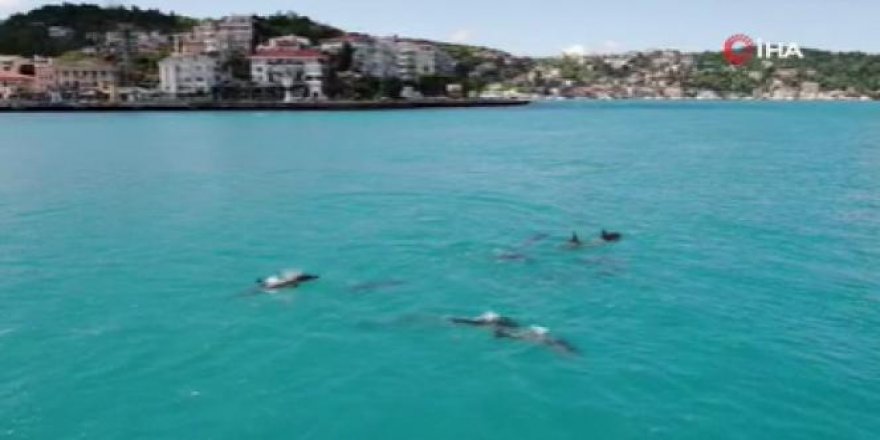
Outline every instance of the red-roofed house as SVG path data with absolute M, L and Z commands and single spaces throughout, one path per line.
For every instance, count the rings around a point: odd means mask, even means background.
M 324 55 L 317 50 L 303 49 L 282 49 L 260 50 L 250 57 L 251 65 L 251 76 L 253 81 L 260 85 L 267 86 L 283 86 L 288 87 L 292 84 L 306 84 L 309 98 L 323 98 L 323 82 L 326 60 Z

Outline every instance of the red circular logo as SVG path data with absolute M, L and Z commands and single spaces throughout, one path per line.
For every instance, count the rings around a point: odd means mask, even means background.
M 751 38 L 743 34 L 737 34 L 727 39 L 724 44 L 723 50 L 723 54 L 726 60 L 733 66 L 741 66 L 747 64 L 755 56 L 756 46 Z

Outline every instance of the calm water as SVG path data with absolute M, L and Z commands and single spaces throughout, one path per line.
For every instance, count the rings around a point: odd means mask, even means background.
M 37 115 L 0 115 L 0 439 L 231 439 L 254 438 L 339 439 L 876 439 L 880 428 L 880 110 L 877 104 L 563 103 L 508 109 L 368 113 Z M 444 316 L 478 314 L 491 309 L 549 328 L 581 349 L 580 357 L 567 357 L 528 343 L 495 339 L 485 331 L 446 325 Z M 255 279 L 292 266 L 318 273 L 325 278 L 296 292 L 242 297 Z M 625 241 L 613 247 L 571 253 L 558 246 L 574 228 L 589 237 L 604 227 L 625 232 Z M 517 250 L 528 255 L 527 261 L 499 261 L 499 255 Z M 530 236 L 551 233 L 550 239 L 527 245 Z

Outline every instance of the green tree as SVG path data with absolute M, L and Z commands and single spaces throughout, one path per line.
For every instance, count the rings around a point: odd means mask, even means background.
M 249 80 L 251 76 L 250 67 L 250 62 L 247 56 L 236 51 L 221 63 L 221 68 L 231 76 L 231 78 L 239 80 Z
M 348 72 L 352 70 L 354 59 L 354 53 L 355 51 L 351 44 L 347 42 L 345 42 L 342 47 L 338 54 L 334 55 L 334 64 L 337 71 L 342 72 Z

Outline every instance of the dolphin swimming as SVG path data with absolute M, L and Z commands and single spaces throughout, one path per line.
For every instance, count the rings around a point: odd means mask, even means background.
M 613 242 L 617 242 L 621 241 L 623 237 L 621 233 L 615 232 L 610 232 L 603 229 L 601 232 L 600 236 L 602 240 L 609 243 Z
M 258 279 L 257 282 L 260 288 L 266 291 L 275 291 L 281 289 L 291 289 L 299 287 L 299 285 L 308 282 L 318 280 L 319 276 L 296 271 L 289 271 L 281 274 L 268 277 L 264 279 Z
M 572 248 L 579 247 L 583 244 L 578 235 L 577 232 L 573 232 L 571 238 L 568 240 L 567 245 Z
M 578 349 L 566 340 L 552 336 L 548 328 L 537 326 L 532 326 L 524 328 L 515 320 L 492 311 L 488 311 L 475 318 L 468 318 L 454 317 L 447 319 L 454 324 L 486 328 L 490 329 L 495 337 L 501 339 L 510 339 L 536 343 L 550 348 L 564 354 L 578 354 Z
M 572 249 L 597 247 L 618 242 L 622 240 L 623 234 L 616 232 L 610 232 L 604 229 L 600 232 L 599 237 L 593 240 L 588 243 L 584 243 L 578 236 L 577 232 L 573 233 L 570 239 L 566 241 L 566 247 Z
M 550 235 L 546 233 L 538 233 L 533 235 L 512 249 L 512 250 L 499 253 L 496 257 L 496 261 L 513 262 L 526 262 L 530 261 L 530 257 L 523 252 L 550 237 Z
M 540 242 L 545 240 L 550 237 L 550 234 L 544 233 L 537 233 L 528 239 L 523 242 L 520 246 L 520 248 L 527 248 L 532 246 Z
M 537 326 L 532 326 L 524 330 L 505 328 L 494 328 L 494 334 L 496 338 L 505 338 L 525 341 L 537 343 L 546 346 L 564 354 L 578 354 L 577 348 L 563 339 L 554 337 L 550 333 L 548 328 Z
M 394 288 L 402 286 L 406 284 L 406 283 L 402 281 L 392 280 L 387 281 L 376 281 L 366 282 L 354 285 L 350 287 L 351 292 L 361 293 Z
M 489 311 L 477 317 L 473 318 L 452 317 L 448 320 L 454 324 L 480 327 L 507 328 L 518 328 L 519 324 L 514 320 L 508 317 L 503 316 L 491 311 Z
M 524 254 L 516 252 L 505 252 L 497 255 L 496 260 L 501 261 L 505 261 L 509 262 L 514 261 L 528 261 L 529 257 Z

